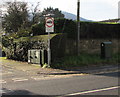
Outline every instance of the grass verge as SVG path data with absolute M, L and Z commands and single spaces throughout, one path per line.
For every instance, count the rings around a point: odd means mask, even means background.
M 101 60 L 100 55 L 96 54 L 85 54 L 83 53 L 78 56 L 67 56 L 63 58 L 56 60 L 52 65 L 53 68 L 65 68 L 76 67 L 87 66 L 98 65 L 111 64 L 114 65 L 112 64 L 116 64 L 120 63 L 120 53 L 118 54 L 114 54 L 113 53 L 112 58 L 108 59 L 102 59 Z

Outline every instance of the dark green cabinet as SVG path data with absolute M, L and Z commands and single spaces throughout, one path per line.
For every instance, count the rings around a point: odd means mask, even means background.
M 28 63 L 38 64 L 43 65 L 46 63 L 47 63 L 47 56 L 48 58 L 47 54 L 48 54 L 47 50 L 43 50 L 33 49 L 32 50 L 28 50 Z
M 104 59 L 110 59 L 112 56 L 112 42 L 102 42 L 101 45 L 101 58 Z

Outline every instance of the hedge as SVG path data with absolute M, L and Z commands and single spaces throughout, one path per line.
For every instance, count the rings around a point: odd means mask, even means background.
M 107 39 L 116 38 L 120 38 L 120 24 L 109 24 L 105 23 L 89 22 L 81 22 L 80 25 L 80 37 L 84 39 L 94 39 L 92 38 L 97 39 L 97 38 L 100 39 L 104 39 L 109 38 Z M 55 32 L 53 33 L 67 33 L 68 37 L 68 38 L 75 39 L 77 38 L 77 22 L 72 20 L 64 19 L 55 19 Z M 45 31 L 45 23 L 39 23 L 41 24 L 37 24 L 32 27 L 32 29 L 31 33 L 33 33 L 35 35 L 39 35 L 48 34 Z
M 48 35 L 39 35 L 41 36 L 26 37 L 22 37 L 18 39 L 14 39 L 13 41 L 8 41 L 12 44 L 8 46 L 7 46 L 4 51 L 5 51 L 7 58 L 16 60 L 21 61 L 27 61 L 28 59 L 28 50 L 31 49 L 43 49 L 47 50 L 47 46 L 48 46 L 47 42 L 48 38 Z M 64 34 L 60 34 L 61 33 L 57 34 L 52 34 L 50 35 L 51 39 L 51 45 L 52 61 L 53 61 L 57 58 L 59 58 L 63 56 L 64 56 L 65 48 L 65 43 L 66 35 Z

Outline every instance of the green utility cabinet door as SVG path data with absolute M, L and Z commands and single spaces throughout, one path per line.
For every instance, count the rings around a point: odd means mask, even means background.
M 33 55 L 33 51 L 32 50 L 28 50 L 28 63 L 33 63 L 34 62 Z
M 34 53 L 34 59 L 36 64 L 40 64 L 40 50 L 35 50 Z
M 35 50 L 31 50 L 31 54 L 32 58 L 31 59 L 31 63 L 36 63 L 35 56 Z
M 108 59 L 112 57 L 112 42 L 104 42 L 102 43 L 101 44 L 101 58 L 103 58 L 106 59 L 104 58 Z
M 28 50 L 28 63 L 31 63 L 31 50 Z
M 45 60 L 46 58 L 44 54 L 45 50 L 41 50 L 41 64 L 44 65 L 45 64 Z
M 36 64 L 40 64 L 40 54 L 39 52 L 40 50 L 33 49 L 35 50 L 31 50 L 31 55 L 33 58 L 32 63 Z
M 35 56 L 35 50 L 31 50 L 31 55 L 33 58 L 32 63 L 36 64 L 34 63 L 36 63 Z
M 36 63 L 35 56 L 35 50 L 28 50 L 28 63 Z

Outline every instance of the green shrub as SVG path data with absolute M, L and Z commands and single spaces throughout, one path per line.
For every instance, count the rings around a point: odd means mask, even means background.
M 15 36 L 16 39 L 22 37 L 26 37 L 30 36 L 30 31 L 25 29 L 23 29 L 19 30 L 16 34 L 16 38 Z
M 3 47 L 7 47 L 11 44 L 10 41 L 9 37 L 5 36 L 3 36 L 2 39 L 2 45 Z
M 58 33 L 67 33 L 68 38 L 75 39 L 76 39 L 77 35 L 77 26 L 75 21 L 66 19 L 57 19 L 55 22 L 55 32 Z
M 43 22 L 38 24 L 32 25 L 31 29 L 32 29 L 30 33 L 34 35 L 35 36 L 40 35 L 44 35 L 45 33 L 45 23 Z

